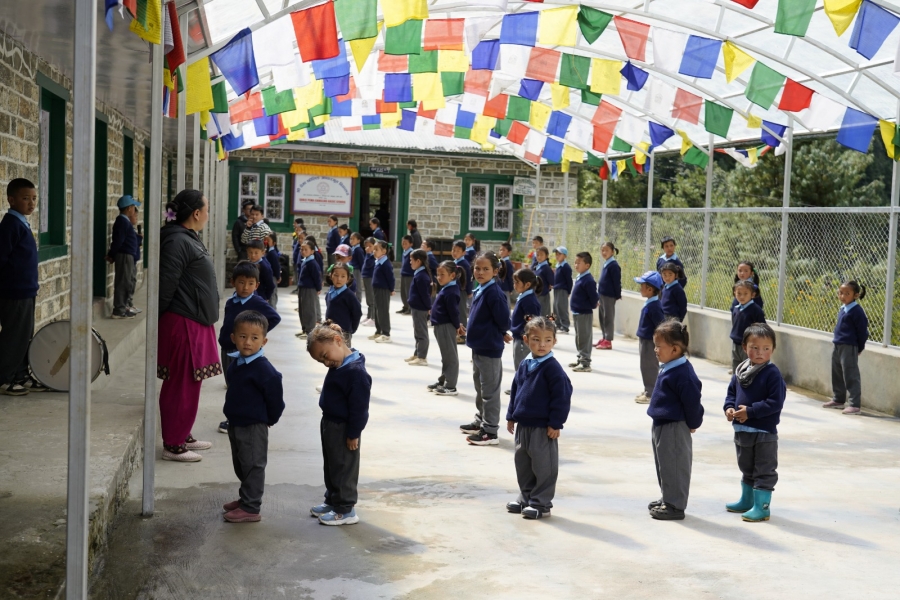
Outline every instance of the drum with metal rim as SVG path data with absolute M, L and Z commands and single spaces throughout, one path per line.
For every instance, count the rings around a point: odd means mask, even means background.
M 28 350 L 28 359 L 32 375 L 38 382 L 55 391 L 68 391 L 70 372 L 70 322 L 66 319 L 47 324 L 34 335 Z M 90 371 L 94 382 L 102 371 L 109 375 L 108 354 L 106 343 L 96 330 L 92 329 Z

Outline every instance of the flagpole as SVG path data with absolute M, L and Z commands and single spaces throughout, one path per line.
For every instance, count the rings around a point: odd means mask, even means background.
M 785 298 L 785 289 L 787 284 L 786 275 L 786 265 L 788 248 L 789 216 L 788 210 L 790 206 L 791 178 L 793 147 L 793 116 L 788 113 L 788 127 L 786 131 L 785 143 L 786 147 L 783 196 L 782 216 L 778 279 L 779 283 L 776 322 L 780 326 L 783 322 Z
M 645 244 L 644 271 L 650 270 L 651 258 L 652 236 L 652 215 L 655 173 L 655 160 L 650 157 L 650 169 L 648 179 L 647 210 L 646 214 L 645 235 Z
M 177 118 L 177 141 L 178 145 L 177 154 L 177 173 L 176 177 L 177 185 L 177 194 L 186 188 L 186 138 L 187 134 L 186 111 L 186 96 L 188 92 L 188 82 L 186 74 L 186 65 L 181 65 L 182 75 L 183 89 L 178 95 Z M 187 49 L 188 45 L 187 37 L 188 23 L 188 11 L 180 16 L 180 24 L 183 48 Z M 175 83 L 177 90 L 177 76 Z
M 900 167 L 895 159 L 893 166 L 891 193 L 891 205 L 889 235 L 888 260 L 886 279 L 884 317 L 884 325 L 882 346 L 886 347 L 891 344 L 895 286 L 894 279 L 896 271 L 896 259 L 898 239 L 898 221 L 900 215 L 898 211 L 900 196 Z M 898 102 L 897 124 L 900 124 L 900 102 Z M 895 154 L 900 149 L 895 147 Z
M 709 267 L 709 244 L 711 224 L 711 203 L 713 188 L 714 162 L 714 136 L 711 132 L 709 135 L 708 158 L 706 177 L 706 191 L 704 215 L 704 225 L 701 276 L 700 303 L 700 308 L 705 308 L 707 300 L 707 287 Z

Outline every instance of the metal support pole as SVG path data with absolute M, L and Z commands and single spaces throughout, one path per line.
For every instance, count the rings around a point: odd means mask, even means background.
M 218 174 L 219 170 L 218 161 L 213 148 L 210 148 L 210 184 L 206 196 L 210 203 L 211 207 L 218 204 L 218 189 L 219 183 Z M 215 222 L 211 218 L 212 227 L 207 227 L 207 248 L 210 254 L 213 258 L 214 266 L 217 249 L 217 238 L 215 234 Z
M 200 185 L 200 137 L 201 133 L 200 120 L 200 114 L 199 112 L 192 115 L 193 130 L 192 149 L 192 179 L 191 188 L 199 191 Z
M 188 90 L 188 85 L 187 78 L 184 74 L 186 69 L 186 65 L 181 65 L 182 73 L 183 89 L 178 95 L 177 130 L 177 141 L 178 145 L 177 156 L 177 177 L 176 194 L 186 188 L 186 140 L 187 130 L 186 107 L 186 97 Z M 180 18 L 180 25 L 184 49 L 188 47 L 188 12 L 185 12 Z
M 562 238 L 561 245 L 567 245 L 567 234 L 569 202 L 569 172 L 565 171 L 563 179 L 564 191 L 564 200 L 563 221 Z
M 157 386 L 156 370 L 157 362 L 157 342 L 159 275 L 159 259 L 162 187 L 163 112 L 162 101 L 164 55 L 162 45 L 152 45 L 151 70 L 151 113 L 149 179 L 150 183 L 146 209 L 147 219 L 147 267 L 145 274 L 147 293 L 147 313 L 146 317 L 144 411 L 142 515 L 146 517 L 152 516 L 154 511 L 155 465 L 156 454 Z
M 607 180 L 602 180 L 602 202 L 601 223 L 600 238 L 603 244 L 607 241 L 606 231 L 607 213 L 608 182 Z
M 884 326 L 882 346 L 887 347 L 892 342 L 892 333 L 896 268 L 896 260 L 898 237 L 898 223 L 900 203 L 900 168 L 895 160 L 893 164 L 893 172 L 891 190 L 891 205 L 888 256 L 886 276 L 884 319 Z M 900 102 L 898 102 L 898 119 L 896 123 L 900 123 Z
M 207 199 L 212 198 L 210 186 L 210 142 L 204 142 L 203 173 L 203 186 L 202 190 Z M 205 245 L 209 247 L 210 240 L 209 229 L 205 227 L 203 240 Z
M 653 204 L 654 182 L 655 161 L 650 153 L 648 160 L 650 167 L 648 181 L 647 210 L 646 214 L 645 237 L 644 271 L 650 270 L 651 265 L 652 227 L 652 212 Z
M 710 133 L 708 151 L 709 159 L 707 167 L 707 172 L 703 238 L 702 268 L 701 277 L 700 304 L 701 308 L 706 307 L 707 297 L 707 287 L 709 268 L 709 244 L 711 220 L 711 206 L 713 187 L 714 163 L 714 136 Z
M 540 194 L 541 178 L 541 174 L 540 163 L 536 167 L 536 182 L 535 205 L 535 210 L 538 210 L 540 205 Z
M 784 139 L 786 145 L 782 216 L 778 279 L 779 283 L 776 322 L 780 326 L 783 322 L 785 298 L 785 289 L 787 284 L 786 271 L 786 266 L 788 249 L 789 215 L 787 210 L 790 206 L 791 176 L 793 148 L 793 117 L 788 114 L 788 125 Z
M 88 512 L 91 382 L 90 368 L 92 352 L 92 265 L 95 141 L 96 49 L 97 0 L 78 0 L 75 6 L 73 102 L 73 190 L 70 315 L 70 359 L 68 435 L 66 553 L 66 599 L 73 600 L 87 599 L 88 569 Z
M 219 162 L 219 170 L 217 176 L 217 203 L 215 229 L 211 232 L 215 239 L 216 252 L 214 260 L 220 296 L 224 293 L 227 247 L 225 240 L 224 233 L 227 227 L 228 185 L 228 159 Z

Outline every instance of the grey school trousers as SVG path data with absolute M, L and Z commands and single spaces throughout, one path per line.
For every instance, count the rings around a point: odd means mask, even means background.
M 259 514 L 264 489 L 268 442 L 268 426 L 264 423 L 257 423 L 246 426 L 236 426 L 229 423 L 228 436 L 231 447 L 233 465 L 235 473 L 241 483 L 239 491 L 240 501 L 240 508 L 249 513 Z
M 268 302 L 274 309 L 277 305 L 278 301 L 278 290 L 277 285 L 276 287 L 273 291 L 268 301 Z M 318 318 L 318 313 L 317 316 Z
M 235 359 L 234 359 L 228 355 L 224 348 L 220 348 L 220 359 L 222 370 L 226 385 L 227 387 L 228 381 L 228 368 Z
M 745 432 L 735 432 L 734 439 L 738 464 L 743 476 L 742 481 L 751 487 L 763 490 L 773 491 L 778 479 L 777 469 L 778 463 L 778 435 L 771 433 Z
M 22 381 L 28 376 L 28 364 L 27 351 L 34 332 L 35 298 L 17 299 L 12 299 L 0 297 L 0 385 Z
M 461 324 L 467 327 L 468 323 L 469 307 L 467 294 L 463 286 L 461 286 L 461 291 L 459 307 L 459 315 Z
M 603 338 L 608 341 L 613 341 L 615 330 L 615 318 L 616 306 L 615 308 L 616 299 L 608 296 L 599 296 L 599 308 L 598 313 L 600 326 Z
M 592 333 L 593 313 L 577 314 L 573 315 L 575 334 L 575 342 L 577 353 L 577 361 L 584 365 L 590 365 L 593 345 L 592 338 Z
M 551 305 L 551 298 L 550 293 L 546 293 L 548 294 L 538 296 L 539 304 L 541 308 L 541 316 L 547 317 L 551 313 L 552 310 Z
M 569 309 L 569 292 L 564 290 L 553 290 L 553 311 L 557 317 L 557 326 L 568 330 L 571 324 Z
M 545 512 L 551 510 L 558 476 L 558 439 L 549 439 L 546 427 L 524 427 L 518 424 L 515 431 L 515 445 L 514 460 L 520 493 L 518 500 L 522 506 L 530 506 Z
M 832 356 L 832 373 L 833 401 L 839 403 L 845 403 L 848 393 L 850 405 L 857 408 L 861 407 L 861 378 L 858 363 L 859 351 L 856 345 L 834 344 Z
M 530 352 L 530 348 L 525 344 L 521 338 L 516 338 L 513 342 L 513 349 L 514 369 L 517 373 L 520 363 L 527 357 Z
M 658 426 L 654 425 L 651 432 L 652 436 L 652 445 L 658 481 L 664 503 L 676 509 L 685 510 L 687 506 L 689 493 L 692 464 L 692 439 L 690 431 L 685 421 L 678 421 Z
M 746 361 L 748 357 L 743 348 L 741 344 L 733 343 L 732 348 L 732 370 L 736 369 L 736 368 L 741 362 Z
M 373 281 L 371 277 L 367 278 L 363 278 L 363 284 L 367 309 L 366 318 L 374 320 L 375 314 L 375 303 L 374 290 L 372 281 Z
M 391 291 L 386 288 L 373 288 L 374 302 L 374 315 L 376 334 L 379 335 L 390 336 L 391 327 L 390 318 L 390 303 Z
M 409 291 L 414 277 L 408 276 L 401 276 L 401 284 L 400 293 L 402 305 L 402 310 L 407 311 L 411 310 L 408 303 Z
M 434 334 L 441 354 L 442 366 L 442 372 L 437 382 L 447 388 L 456 389 L 458 380 L 459 369 L 458 346 L 456 342 L 457 332 L 451 323 L 443 323 L 433 327 Z
M 114 295 L 113 300 L 114 312 L 125 312 L 129 307 L 133 306 L 133 299 L 136 283 L 136 269 L 134 257 L 130 254 L 124 253 L 117 253 L 114 258 L 115 264 L 114 289 Z
M 318 302 L 318 296 L 315 288 L 307 287 L 301 287 L 299 290 L 299 315 L 302 331 L 308 334 L 314 329 L 317 319 L 316 317 L 315 306 Z
M 320 433 L 323 456 L 323 468 L 326 491 L 324 496 L 326 504 L 330 505 L 337 514 L 348 514 L 358 501 L 358 493 L 357 488 L 359 475 L 361 442 L 358 450 L 352 451 L 347 448 L 346 423 L 336 423 L 329 421 L 323 417 L 320 422 Z
M 475 421 L 481 423 L 482 430 L 491 434 L 497 434 L 499 428 L 500 410 L 500 389 L 502 381 L 502 358 L 494 358 L 478 355 L 473 352 L 472 356 L 473 362 L 473 378 L 476 394 L 476 408 Z
M 427 358 L 430 342 L 427 328 L 428 318 L 428 311 L 423 310 L 411 309 L 415 343 L 415 355 L 422 359 Z
M 655 387 L 659 371 L 659 363 L 654 351 L 654 344 L 653 340 L 639 338 L 640 369 L 644 386 L 644 391 L 648 397 L 651 396 Z

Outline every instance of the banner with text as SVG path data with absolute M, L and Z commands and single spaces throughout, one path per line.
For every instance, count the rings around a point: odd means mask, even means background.
M 352 216 L 353 212 L 353 177 L 337 177 L 316 175 L 294 174 L 293 179 L 293 196 L 292 213 L 303 213 L 330 214 Z

